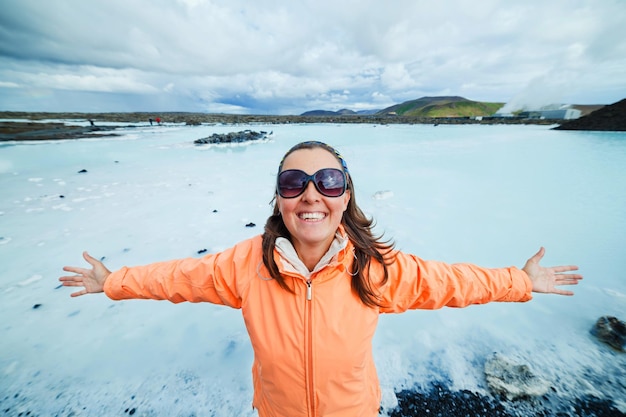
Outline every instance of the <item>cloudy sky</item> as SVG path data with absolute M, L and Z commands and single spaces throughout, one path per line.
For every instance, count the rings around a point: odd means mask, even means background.
M 310 109 L 378 109 L 423 96 L 458 95 L 472 100 L 505 102 L 515 107 L 554 103 L 609 104 L 626 97 L 626 0 L 431 1 L 413 0 L 61 0 L 2 0 L 0 19 L 0 110 L 43 111 L 188 111 L 260 114 L 299 114 Z

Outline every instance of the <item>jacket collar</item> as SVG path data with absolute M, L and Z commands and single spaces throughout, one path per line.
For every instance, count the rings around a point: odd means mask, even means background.
M 340 252 L 347 247 L 349 240 L 342 225 L 340 225 L 328 250 L 311 272 L 309 271 L 299 257 L 291 241 L 284 237 L 277 237 L 275 246 L 278 253 L 283 261 L 283 269 L 287 272 L 294 272 L 308 279 L 315 273 L 319 271 L 334 261 L 338 260 Z

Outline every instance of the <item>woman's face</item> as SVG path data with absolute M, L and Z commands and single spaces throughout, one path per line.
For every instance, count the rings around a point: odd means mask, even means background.
M 300 256 L 307 251 L 314 251 L 311 253 L 321 253 L 320 257 L 327 251 L 341 222 L 342 217 L 350 199 L 350 193 L 348 189 L 339 197 L 327 197 L 319 193 L 312 182 L 309 182 L 302 194 L 294 198 L 277 197 L 277 203 L 284 222 L 291 235 L 294 247 Z M 293 152 L 284 160 L 282 171 L 290 169 L 299 169 L 310 175 L 323 168 L 336 168 L 342 170 L 342 166 L 333 154 L 322 148 L 315 148 L 311 149 L 301 149 Z

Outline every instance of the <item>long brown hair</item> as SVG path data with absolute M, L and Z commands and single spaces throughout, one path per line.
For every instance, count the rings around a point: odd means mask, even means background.
M 284 156 L 279 165 L 278 174 L 281 172 L 284 161 L 290 154 L 298 150 L 321 148 L 334 155 L 341 164 L 347 179 L 347 190 L 351 193 L 347 208 L 343 214 L 341 223 L 344 227 L 349 239 L 353 243 L 355 260 L 352 265 L 352 276 L 351 287 L 365 305 L 372 307 L 381 306 L 381 301 L 372 279 L 370 277 L 370 266 L 372 259 L 381 264 L 383 268 L 383 276 L 381 280 L 377 280 L 380 286 L 388 280 L 387 265 L 389 261 L 389 256 L 394 246 L 391 242 L 381 240 L 383 236 L 375 236 L 372 231 L 375 222 L 365 215 L 356 203 L 354 186 L 345 161 L 341 155 L 332 147 L 322 142 L 309 141 L 300 143 L 291 148 Z M 285 291 L 294 292 L 284 280 L 274 259 L 275 238 L 284 237 L 291 240 L 291 236 L 279 212 L 278 205 L 274 203 L 273 213 L 267 220 L 262 238 L 263 262 L 272 277 Z M 274 202 L 277 197 L 277 192 L 274 196 Z

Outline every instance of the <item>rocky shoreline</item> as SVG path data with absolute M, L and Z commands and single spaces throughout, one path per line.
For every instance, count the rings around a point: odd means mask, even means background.
M 622 417 L 626 416 L 611 400 L 585 396 L 574 398 L 572 402 L 563 403 L 556 394 L 552 393 L 537 399 L 508 400 L 487 396 L 466 390 L 452 391 L 443 384 L 434 383 L 428 391 L 406 390 L 396 393 L 398 400 L 398 406 L 394 409 L 389 411 L 389 417 L 411 417 L 419 415 L 424 415 L 441 417 L 454 416 L 477 417 L 508 417 L 537 416 L 550 417 L 573 416 L 600 417 Z M 555 406 L 555 402 L 561 404 Z
M 529 416 L 552 417 L 580 416 L 591 417 L 626 417 L 625 413 L 616 406 L 613 401 L 586 395 L 578 396 L 569 401 L 559 397 L 555 392 L 538 399 L 504 400 L 466 390 L 453 391 L 443 383 L 433 383 L 427 390 L 411 389 L 395 392 L 399 404 L 395 408 L 381 411 L 390 417 L 408 417 L 421 416 L 446 417 L 454 416 L 475 417 L 524 417 Z M 116 400 L 111 400 L 112 404 L 101 404 L 90 402 L 90 399 L 72 398 L 72 394 L 60 389 L 50 388 L 51 399 L 43 405 L 44 399 L 35 397 L 26 390 L 14 389 L 5 391 L 7 395 L 0 397 L 0 408 L 3 412 L 2 416 L 39 416 L 44 411 L 56 411 L 53 415 L 101 415 L 101 409 L 106 408 L 111 413 L 119 415 L 157 415 L 156 409 L 150 406 L 151 399 L 140 395 L 132 395 L 130 399 L 120 398 L 119 403 L 115 405 Z M 193 415 L 194 405 L 189 405 L 189 414 Z
M 496 118 L 471 119 L 467 118 L 423 118 L 392 116 L 360 115 L 320 116 L 239 115 L 192 113 L 142 113 L 40 113 L 18 112 L 0 112 L 0 128 L 0 141 L 27 141 L 72 139 L 116 135 L 115 130 L 121 128 L 133 128 L 128 123 L 146 123 L 160 118 L 160 124 L 183 124 L 191 126 L 210 124 L 245 125 L 262 124 L 276 125 L 285 124 L 329 123 L 336 124 L 376 124 L 380 125 L 397 124 L 430 124 L 434 126 L 448 124 L 476 124 L 489 125 L 500 124 L 549 125 L 558 124 L 558 120 L 538 119 Z M 84 126 L 77 126 L 70 124 L 77 121 L 84 122 L 91 121 L 94 125 Z
M 385 115 L 326 115 L 316 116 L 294 115 L 247 115 L 171 112 L 157 113 L 139 112 L 117 113 L 59 113 L 37 112 L 0 112 L 0 120 L 14 119 L 33 120 L 78 120 L 82 121 L 93 120 L 96 125 L 100 122 L 133 123 L 148 122 L 160 117 L 161 123 L 181 123 L 189 125 L 212 124 L 255 124 L 328 123 L 400 124 L 537 124 L 546 125 L 558 123 L 564 121 L 553 119 L 527 119 L 507 117 L 486 117 L 475 119 L 467 117 L 440 117 L 436 118 L 424 117 L 412 117 Z
M 365 115 L 355 114 L 343 115 L 339 114 L 327 115 L 246 115 L 170 112 L 158 113 L 138 112 L 116 113 L 75 113 L 23 112 L 0 112 L 0 133 L 0 141 L 51 140 L 70 139 L 116 135 L 115 130 L 122 127 L 129 128 L 138 123 L 163 124 L 183 124 L 191 126 L 211 124 L 242 125 L 264 124 L 268 125 L 324 123 L 335 124 L 375 124 L 379 125 L 400 124 L 461 125 L 559 125 L 554 129 L 567 130 L 626 131 L 626 99 L 601 108 L 575 120 L 526 118 L 514 117 L 483 117 L 479 118 L 461 117 L 409 117 L 394 115 Z M 92 122 L 87 126 L 77 126 L 70 123 L 77 122 Z
M 92 137 L 119 136 L 113 131 L 122 126 L 78 126 L 68 125 L 59 122 L 47 123 L 23 122 L 0 122 L 0 142 L 7 141 L 24 141 L 74 139 Z

